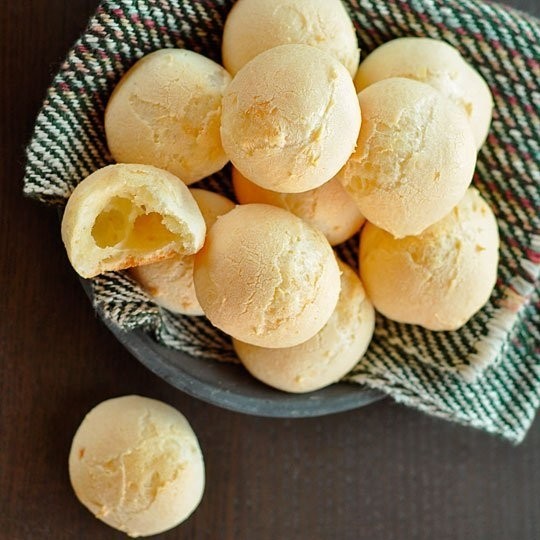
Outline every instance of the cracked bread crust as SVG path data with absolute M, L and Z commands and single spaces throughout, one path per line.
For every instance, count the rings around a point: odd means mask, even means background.
M 466 116 L 462 109 L 426 84 L 402 78 L 389 78 L 373 84 L 358 94 L 363 116 L 363 121 L 355 152 L 337 176 L 353 199 L 366 219 L 397 237 L 418 234 L 443 217 L 460 201 L 471 181 L 476 161 L 476 149 L 473 136 Z
M 431 330 L 456 330 L 468 321 L 488 300 L 496 282 L 499 240 L 497 223 L 492 211 L 475 188 L 469 188 L 463 199 L 444 218 L 423 231 L 420 235 L 397 239 L 378 227 L 368 223 L 361 234 L 359 260 L 360 274 L 366 290 L 376 309 L 388 318 L 400 322 L 421 325 Z
M 243 67 L 226 90 L 223 100 L 221 135 L 224 149 L 237 169 L 247 178 L 263 188 L 285 193 L 301 192 L 316 188 L 331 179 L 345 163 L 354 149 L 361 121 L 360 110 L 353 83 L 346 69 L 334 58 L 318 49 L 305 45 L 282 45 L 259 55 Z
M 224 65 L 233 76 L 248 62 L 259 54 L 274 47 L 288 43 L 299 43 L 316 47 L 332 55 L 342 63 L 353 77 L 357 71 L 359 60 L 359 49 L 353 24 L 341 0 L 253 0 L 238 0 L 226 18 L 223 36 L 222 53 Z
M 287 211 L 269 205 L 250 204 L 241 206 L 219 218 L 210 230 L 204 247 L 195 258 L 194 279 L 197 296 L 206 315 L 214 325 L 235 338 L 257 345 L 275 348 L 292 346 L 311 338 L 326 324 L 336 305 L 340 288 L 339 270 L 332 249 L 322 233 Z
M 203 457 L 195 434 L 184 416 L 174 408 L 156 400 L 132 395 L 108 400 L 99 404 L 88 413 L 74 436 L 69 458 L 69 470 L 71 483 L 78 498 L 97 518 L 132 537 L 152 535 L 170 529 L 186 519 L 198 505 L 203 495 L 205 480 Z
M 170 171 L 188 185 L 221 169 L 228 161 L 222 147 L 219 130 L 221 118 L 221 103 L 223 94 L 232 77 L 221 66 L 209 59 L 192 51 L 181 49 L 162 49 L 146 55 L 130 68 L 116 87 L 108 102 L 105 114 L 105 129 L 109 150 L 117 162 L 130 163 L 145 163 Z

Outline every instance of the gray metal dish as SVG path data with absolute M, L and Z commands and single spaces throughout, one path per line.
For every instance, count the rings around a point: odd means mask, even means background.
M 305 394 L 290 394 L 273 389 L 257 381 L 240 365 L 190 357 L 186 353 L 166 347 L 157 343 L 141 330 L 125 332 L 106 319 L 101 319 L 118 340 L 146 367 L 173 386 L 192 396 L 219 407 L 247 414 L 270 417 L 296 418 L 320 416 L 355 409 L 372 403 L 386 397 L 380 392 L 365 388 L 359 385 L 343 383 L 334 384 L 318 391 Z M 80 279 L 87 295 L 92 298 L 90 282 Z

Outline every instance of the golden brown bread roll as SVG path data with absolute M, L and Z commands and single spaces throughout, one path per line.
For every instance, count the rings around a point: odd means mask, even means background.
M 157 304 L 175 313 L 197 316 L 203 315 L 204 313 L 197 299 L 193 282 L 193 275 L 194 255 L 176 255 L 168 259 L 159 262 L 141 266 L 130 269 L 130 274 L 145 290 Z M 192 188 L 190 191 L 197 203 L 205 221 L 207 231 L 211 228 L 218 216 L 225 214 L 234 208 L 234 203 L 222 195 L 201 189 Z
M 290 43 L 310 45 L 318 48 L 332 55 L 342 63 L 353 77 L 357 71 L 359 60 L 359 50 L 353 24 L 340 0 L 238 0 L 228 15 L 225 23 L 222 47 L 223 64 L 233 76 L 249 61 L 259 54 L 276 46 Z
M 314 337 L 297 346 L 279 349 L 263 348 L 233 340 L 234 347 L 243 364 L 253 376 L 271 386 L 285 391 L 299 393 L 317 390 L 338 381 L 352 369 L 364 355 L 373 334 L 375 317 L 373 306 L 365 294 L 361 281 L 353 270 L 338 260 L 341 272 L 341 290 L 338 302 L 332 315 L 326 324 Z
M 476 148 L 468 120 L 462 109 L 425 83 L 403 78 L 388 78 L 373 84 L 358 94 L 363 116 L 362 124 L 355 152 L 337 176 L 354 199 L 367 220 L 397 237 L 418 234 L 444 216 L 461 200 L 472 178 L 476 161 Z
M 76 187 L 67 203 L 62 220 L 62 237 L 70 261 L 76 271 L 86 279 L 104 272 L 123 269 L 168 258 L 176 254 L 194 254 L 202 247 L 206 229 L 203 217 L 193 197 L 184 183 L 166 171 L 145 165 L 116 164 L 105 167 L 94 172 Z
M 104 401 L 91 410 L 84 419 L 74 436 L 69 457 L 69 471 L 71 483 L 79 500 L 101 521 L 134 537 L 153 535 L 172 528 L 188 518 L 198 505 L 203 495 L 205 480 L 203 457 L 195 434 L 184 416 L 175 409 L 162 402 L 134 395 Z
M 250 61 L 238 72 L 225 92 L 223 100 L 221 135 L 224 149 L 236 168 L 247 178 L 263 188 L 286 193 L 301 192 L 316 188 L 331 179 L 345 163 L 354 149 L 361 120 L 358 102 L 350 74 L 336 59 L 316 48 L 305 45 L 281 45 L 262 53 Z
M 493 99 L 488 86 L 480 74 L 469 65 L 455 48 L 443 41 L 429 38 L 407 37 L 392 40 L 380 46 L 363 60 L 355 77 L 355 86 L 359 91 L 380 80 L 392 77 L 404 77 L 427 83 L 460 106 L 466 112 L 475 140 L 477 149 L 481 147 L 488 133 L 492 115 Z
M 331 245 L 338 245 L 351 237 L 358 231 L 365 221 L 352 197 L 347 193 L 338 179 L 334 178 L 318 188 L 301 193 L 280 193 L 264 189 L 246 179 L 234 166 L 232 172 L 233 185 L 237 199 L 241 204 L 256 203 L 269 204 L 283 208 L 303 219 L 323 232 Z
M 194 279 L 197 298 L 211 323 L 233 337 L 248 343 L 268 347 L 286 347 L 295 345 L 307 340 L 317 333 L 329 319 L 337 303 L 340 287 L 339 269 L 330 245 L 322 233 L 291 213 L 273 206 L 258 204 L 239 205 L 238 207 L 218 219 L 208 233 L 204 247 L 195 258 Z
M 401 322 L 421 325 L 431 330 L 454 330 L 462 326 L 487 302 L 496 282 L 499 240 L 496 220 L 489 206 L 474 188 L 470 188 L 460 203 L 446 216 L 419 235 L 396 239 L 381 229 L 369 223 L 363 229 L 360 242 L 360 274 L 367 292 L 376 309 L 388 318 Z
M 164 169 L 176 175 L 186 184 L 190 184 L 219 170 L 229 161 L 222 148 L 219 131 L 221 116 L 221 102 L 224 91 L 232 77 L 218 64 L 195 52 L 183 49 L 162 49 L 149 54 L 134 64 L 117 85 L 107 105 L 105 116 L 105 126 L 107 142 L 110 151 L 116 161 L 126 163 L 144 163 Z

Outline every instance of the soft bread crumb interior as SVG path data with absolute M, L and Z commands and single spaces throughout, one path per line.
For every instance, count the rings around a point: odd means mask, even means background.
M 178 240 L 177 236 L 166 227 L 162 222 L 163 216 L 156 212 L 151 212 L 143 215 L 137 216 L 133 223 L 133 227 L 125 243 L 126 247 L 133 249 L 142 249 L 147 250 L 160 248 L 165 246 L 170 243 Z
M 159 249 L 173 242 L 182 242 L 185 232 L 185 226 L 169 216 L 164 216 L 158 212 L 148 211 L 145 205 L 135 203 L 129 198 L 116 196 L 112 198 L 106 206 L 96 217 L 93 224 L 91 234 L 97 246 L 102 249 L 112 247 L 120 249 L 143 250 Z

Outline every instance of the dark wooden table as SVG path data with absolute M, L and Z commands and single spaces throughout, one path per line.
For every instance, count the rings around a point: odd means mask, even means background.
M 185 524 L 159 538 L 226 540 L 534 540 L 540 538 L 540 426 L 537 420 L 524 443 L 517 448 L 488 435 L 434 419 L 386 400 L 366 408 L 323 418 L 290 421 L 249 417 L 214 408 L 178 392 L 150 373 L 125 351 L 95 316 L 63 252 L 56 213 L 21 196 L 23 152 L 46 87 L 55 68 L 97 4 L 96 0 L 2 0 L 0 14 L 0 539 L 5 540 L 99 540 L 125 537 L 102 524 L 77 502 L 68 481 L 67 460 L 71 439 L 85 413 L 100 401 L 118 395 L 136 393 L 163 400 L 177 407 L 188 417 L 200 439 L 207 465 L 207 488 L 200 508 Z M 538 14 L 540 7 L 537 0 L 514 0 L 513 4 Z

